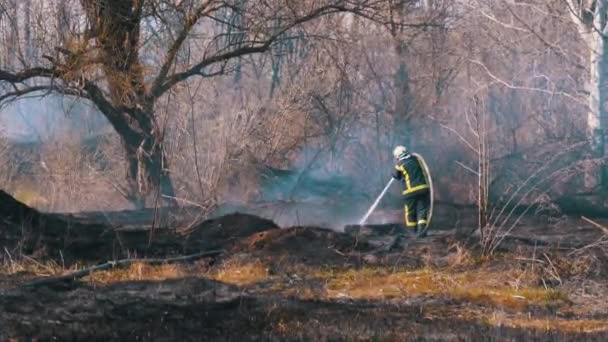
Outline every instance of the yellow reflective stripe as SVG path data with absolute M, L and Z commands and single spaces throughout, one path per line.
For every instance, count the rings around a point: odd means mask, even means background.
M 399 170 L 403 173 L 405 177 L 406 189 L 410 189 L 411 187 L 410 177 L 408 172 L 406 170 L 402 165 L 398 165 L 397 168 Z
M 416 227 L 417 224 L 414 222 L 410 222 L 409 219 L 409 209 L 407 205 L 405 205 L 405 221 L 406 227 Z
M 419 219 L 418 224 L 426 224 L 427 222 L 427 220 L 420 220 Z
M 406 190 L 401 194 L 406 195 L 410 193 L 423 189 L 429 188 L 429 186 L 428 184 L 424 184 L 415 187 L 406 189 Z

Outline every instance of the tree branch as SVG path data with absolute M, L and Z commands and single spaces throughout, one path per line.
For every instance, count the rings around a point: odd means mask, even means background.
M 574 23 L 578 30 L 580 35 L 583 36 L 594 32 L 599 35 L 605 38 L 606 36 L 604 30 L 606 28 L 596 27 L 593 17 L 598 14 L 591 12 L 591 8 L 585 8 L 583 3 L 576 4 L 571 0 L 566 0 L 567 7 L 573 23 Z M 591 17 L 585 18 L 584 14 L 586 11 L 588 15 L 591 15 Z M 594 12 L 598 10 L 599 9 L 595 9 Z M 597 3 L 595 6 L 598 7 Z M 604 15 L 603 13 L 600 15 Z M 599 0 L 604 1 L 606 0 Z
M 562 47 L 550 42 L 546 39 L 532 27 L 522 18 L 507 4 L 506 6 L 510 14 L 520 23 L 524 26 L 523 31 L 527 31 L 536 37 L 539 41 L 550 49 L 561 55 L 565 60 L 580 70 L 584 70 L 586 67 L 574 61 L 570 58 L 569 54 L 564 51 Z
M 88 99 L 92 101 L 99 110 L 100 110 L 123 139 L 129 139 L 130 143 L 137 145 L 140 142 L 133 139 L 137 139 L 137 135 L 124 119 L 119 109 L 110 102 L 99 87 L 91 81 L 85 80 L 84 84 L 84 88 L 88 95 Z
M 227 62 L 232 59 L 238 57 L 266 52 L 270 49 L 273 43 L 275 42 L 285 33 L 296 26 L 326 15 L 343 12 L 348 12 L 367 17 L 372 17 L 368 14 L 363 13 L 363 8 L 358 5 L 351 8 L 344 5 L 339 5 L 334 4 L 323 6 L 316 9 L 303 16 L 296 18 L 291 22 L 281 28 L 265 40 L 259 41 L 252 41 L 248 46 L 242 46 L 230 51 L 218 53 L 204 58 L 199 62 L 185 71 L 177 73 L 168 78 L 162 85 L 156 85 L 150 95 L 154 98 L 158 98 L 178 83 L 196 75 L 201 75 L 203 69 L 216 63 Z
M 66 95 L 70 95 L 82 97 L 82 93 L 77 89 L 55 86 L 57 85 L 49 84 L 51 85 L 34 86 L 22 89 L 18 89 L 12 92 L 8 92 L 0 96 L 0 108 L 7 103 L 12 102 L 11 100 L 19 98 L 29 94 L 37 92 L 46 91 L 47 93 L 54 92 Z
M 162 85 L 165 81 L 169 71 L 174 62 L 181 47 L 192 29 L 201 18 L 212 11 L 219 9 L 217 7 L 209 10 L 209 6 L 213 0 L 207 0 L 191 15 L 186 18 L 183 28 L 169 49 L 165 58 L 165 60 L 151 88 L 150 94 L 157 94 Z
M 54 69 L 38 67 L 39 68 L 32 68 L 21 71 L 17 73 L 12 73 L 5 70 L 0 69 L 0 81 L 5 81 L 11 83 L 22 83 L 30 79 L 38 77 L 44 77 L 49 78 L 58 76 L 58 73 Z
M 553 91 L 545 89 L 535 87 L 519 86 L 512 84 L 500 78 L 492 73 L 489 69 L 483 62 L 476 60 L 471 59 L 468 61 L 479 66 L 485 71 L 487 75 L 497 83 L 502 85 L 509 89 L 531 91 L 538 92 L 553 95 L 558 95 L 566 97 L 584 106 L 588 106 L 585 102 L 573 95 L 566 92 L 560 91 Z

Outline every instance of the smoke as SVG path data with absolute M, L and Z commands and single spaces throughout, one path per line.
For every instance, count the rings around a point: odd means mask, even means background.
M 58 138 L 75 137 L 85 139 L 108 131 L 110 127 L 105 117 L 86 101 L 64 96 L 49 95 L 37 97 L 20 99 L 7 105 L 0 110 L 0 126 L 4 128 L 2 133 L 12 142 L 43 142 Z
M 246 208 L 238 208 L 250 213 L 270 218 L 282 226 L 304 225 L 325 227 L 341 231 L 346 225 L 357 225 L 388 182 L 394 169 L 392 150 L 396 144 L 406 144 L 409 150 L 423 156 L 428 164 L 434 180 L 436 200 L 459 204 L 475 203 L 469 197 L 476 181 L 476 176 L 458 165 L 456 161 L 476 167 L 474 156 L 457 142 L 450 143 L 450 137 L 440 133 L 440 127 L 428 123 L 415 127 L 405 143 L 396 139 L 397 130 L 385 126 L 378 137 L 378 130 L 363 126 L 352 129 L 347 139 L 338 139 L 332 149 L 325 140 L 301 148 L 288 168 L 280 170 L 271 170 L 264 175 L 259 203 L 246 203 Z M 402 184 L 394 181 L 365 224 L 399 224 L 403 222 Z
M 259 203 L 248 204 L 247 210 L 251 213 L 270 218 L 282 226 L 306 225 L 327 227 L 336 230 L 342 230 L 346 225 L 357 224 L 389 181 L 393 169 L 391 153 L 393 147 L 388 138 L 394 132 L 382 132 L 379 145 L 375 130 L 364 128 L 357 128 L 350 131 L 347 139 L 336 139 L 332 146 L 325 140 L 301 148 L 288 169 L 278 170 L 268 170 L 262 179 Z M 368 223 L 382 224 L 387 223 L 400 222 L 401 215 L 400 187 L 398 183 L 394 183 L 369 219 Z

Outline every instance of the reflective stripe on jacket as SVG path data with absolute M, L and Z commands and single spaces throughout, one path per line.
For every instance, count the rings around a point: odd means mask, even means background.
M 424 172 L 418 160 L 410 154 L 409 154 L 402 158 L 401 158 L 395 166 L 395 172 L 393 173 L 393 177 L 404 182 L 405 188 L 402 194 L 407 196 L 412 195 L 426 191 L 428 192 L 429 186 L 426 180 Z

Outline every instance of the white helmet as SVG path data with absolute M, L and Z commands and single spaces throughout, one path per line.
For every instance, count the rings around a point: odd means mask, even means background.
M 407 154 L 407 150 L 406 147 L 399 145 L 401 146 L 396 146 L 393 151 L 393 155 L 395 159 L 398 159 L 402 157 Z

